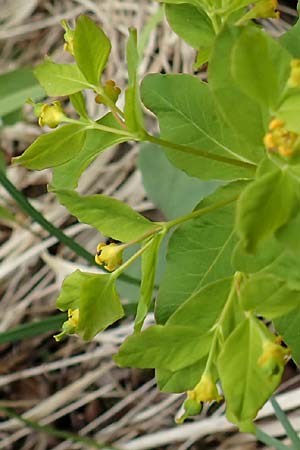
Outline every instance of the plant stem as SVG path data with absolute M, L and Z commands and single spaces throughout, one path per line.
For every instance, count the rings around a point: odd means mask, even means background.
M 300 449 L 300 439 L 297 433 L 290 422 L 288 418 L 284 412 L 281 408 L 275 397 L 271 397 L 271 403 L 274 409 L 276 415 L 278 419 L 284 428 L 293 445 L 296 449 Z
M 59 438 L 63 440 L 68 440 L 79 443 L 83 444 L 89 448 L 98 449 L 117 450 L 116 447 L 113 447 L 104 443 L 100 443 L 92 439 L 82 436 L 66 431 L 59 430 L 53 427 L 46 425 L 42 425 L 36 422 L 27 419 L 21 416 L 9 408 L 7 408 L 0 406 L 0 410 L 1 410 L 9 417 L 17 419 L 25 425 L 37 431 Z
M 192 154 L 196 156 L 201 157 L 212 160 L 222 162 L 226 164 L 232 165 L 249 169 L 249 170 L 254 171 L 256 170 L 257 166 L 256 164 L 228 157 L 223 156 L 208 152 L 204 150 L 194 148 L 179 144 L 174 143 L 151 135 L 146 133 L 144 137 L 144 140 L 158 145 L 164 147 L 170 148 L 185 153 Z
M 164 226 L 165 230 L 169 231 L 173 227 L 190 220 L 195 218 L 209 213 L 217 209 L 218 209 L 222 208 L 231 203 L 232 203 L 237 200 L 238 196 L 237 195 L 232 198 L 228 200 L 222 202 L 216 203 L 206 207 L 198 209 L 192 212 L 173 220 L 165 223 Z
M 47 220 L 39 211 L 35 209 L 27 199 L 10 181 L 6 176 L 3 171 L 0 170 L 0 183 L 6 190 L 14 199 L 22 209 L 25 212 L 36 222 L 40 224 L 49 234 L 56 237 L 58 241 L 64 244 L 69 248 L 74 251 L 74 253 L 81 257 L 85 259 L 89 264 L 98 266 L 94 259 L 94 255 L 87 251 L 79 244 L 74 240 L 66 235 L 63 231 L 56 227 Z M 122 279 L 130 284 L 139 285 L 141 281 L 125 274 L 122 274 Z
M 258 440 L 268 446 L 274 447 L 277 450 L 297 450 L 290 447 L 284 444 L 279 440 L 269 435 L 257 427 L 256 428 L 256 436 Z

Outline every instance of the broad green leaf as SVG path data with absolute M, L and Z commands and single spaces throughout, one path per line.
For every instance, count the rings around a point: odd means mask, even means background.
M 85 98 L 82 92 L 81 91 L 70 95 L 70 100 L 74 108 L 81 118 L 88 118 L 88 114 L 86 108 Z
M 138 304 L 134 327 L 135 331 L 140 331 L 143 325 L 145 319 L 150 307 L 153 297 L 153 293 L 157 263 L 159 252 L 161 242 L 164 236 L 159 234 L 155 236 L 154 235 L 151 245 L 142 255 L 142 277 L 140 293 L 140 298 Z
M 197 329 L 190 326 L 186 327 L 180 326 L 164 326 L 156 325 L 148 328 L 141 333 L 135 334 L 124 341 L 114 359 L 120 367 L 155 368 L 164 368 L 173 371 L 179 370 L 195 363 L 200 360 L 208 353 L 211 342 L 211 336 L 207 335 L 201 336 Z
M 287 171 L 280 170 L 274 167 L 273 170 L 260 177 L 247 186 L 241 195 L 238 202 L 236 226 L 242 240 L 245 249 L 250 253 L 254 252 L 260 242 L 269 237 L 289 220 L 293 212 L 296 205 L 296 201 L 295 182 L 290 177 Z
M 286 32 L 280 36 L 279 41 L 282 46 L 287 49 L 288 52 L 295 58 L 300 58 L 300 21 L 298 20 L 294 26 Z
M 299 256 L 298 252 L 292 252 L 287 249 L 287 250 L 282 249 L 269 265 L 265 267 L 262 271 L 262 273 L 270 273 L 275 275 L 279 278 L 285 279 L 290 289 L 300 290 L 300 274 L 298 266 Z
M 208 6 L 210 6 L 210 0 L 157 0 L 161 2 L 161 3 L 170 4 L 177 4 L 175 5 L 182 4 L 190 4 L 204 9 Z
M 84 340 L 90 340 L 97 334 L 124 316 L 124 311 L 115 287 L 115 280 L 111 278 L 110 274 L 105 274 L 103 275 L 94 275 L 84 280 L 81 286 L 80 296 L 79 313 L 78 333 L 82 336 Z
M 92 274 L 81 272 L 79 269 L 74 272 L 66 277 L 62 285 L 61 291 L 56 301 L 56 307 L 62 311 L 66 311 L 69 309 L 76 309 L 79 307 L 81 286 L 83 281 Z
M 298 92 L 293 95 L 289 95 L 280 105 L 276 112 L 276 117 L 280 118 L 285 122 L 285 126 L 289 131 L 293 131 L 300 134 L 299 116 L 300 110 L 300 93 Z
M 219 358 L 218 363 L 218 369 L 220 376 L 227 407 L 227 416 L 229 420 L 237 424 L 242 431 L 253 432 L 253 427 L 252 422 L 256 416 L 259 410 L 272 394 L 280 382 L 283 370 L 283 367 L 279 367 L 275 374 L 258 364 L 259 360 L 263 353 L 262 342 L 264 335 L 270 335 L 269 340 L 274 339 L 265 326 L 253 318 L 249 318 L 240 323 L 239 325 L 226 341 Z
M 298 256 L 300 253 L 300 235 L 299 231 L 300 227 L 300 214 L 298 214 L 276 232 L 276 237 L 279 242 L 287 249 Z
M 234 270 L 231 264 L 231 254 L 236 242 L 235 234 L 233 229 L 235 212 L 235 203 L 233 203 L 183 224 L 172 235 L 169 244 L 167 256 L 167 267 L 161 282 L 156 305 L 156 320 L 163 324 L 175 310 L 194 293 L 206 285 L 215 281 L 232 275 Z M 197 209 L 206 207 L 213 204 L 235 198 L 245 186 L 244 182 L 237 182 L 218 189 L 215 193 L 200 202 Z
M 138 166 L 142 174 L 143 184 L 146 190 L 148 196 L 154 203 L 165 215 L 170 220 L 175 218 L 181 215 L 189 213 L 199 202 L 200 198 L 206 196 L 213 192 L 220 183 L 216 181 L 202 181 L 197 178 L 190 177 L 170 163 L 165 154 L 162 148 L 153 144 L 143 144 L 140 150 Z
M 244 92 L 259 103 L 272 109 L 278 104 L 281 94 L 290 72 L 290 55 L 274 40 L 263 31 L 257 28 L 251 27 L 246 27 L 241 34 L 236 43 L 233 49 L 232 58 L 232 71 L 236 82 Z
M 185 171 L 188 175 L 205 179 L 231 179 L 243 177 L 250 177 L 254 174 L 251 169 L 205 158 L 197 154 L 197 149 L 222 157 L 232 158 L 238 161 L 253 162 L 253 150 L 251 155 L 244 155 L 244 148 L 235 133 L 231 132 L 218 115 L 216 111 L 216 104 L 207 84 L 203 82 L 194 76 L 184 74 L 174 75 L 166 75 L 156 74 L 147 76 L 142 83 L 142 98 L 145 106 L 158 116 L 162 138 L 177 144 L 184 145 L 196 150 L 195 154 L 191 154 L 177 150 L 166 149 L 167 156 L 175 166 Z
M 210 19 L 204 11 L 191 5 L 192 4 L 187 4 L 183 4 L 171 5 L 173 4 L 166 5 L 166 14 L 169 24 L 176 34 L 177 34 L 195 49 L 199 49 L 205 47 L 211 47 L 215 38 L 215 34 Z
M 61 96 L 73 94 L 82 90 L 91 87 L 75 64 L 57 64 L 47 58 L 43 63 L 37 66 L 34 71 L 36 77 L 49 96 Z
M 243 244 L 244 243 L 240 241 L 236 246 L 233 252 L 232 257 L 232 263 L 236 270 L 241 272 L 252 273 L 257 272 L 261 270 L 270 264 L 280 255 L 282 251 L 282 247 L 280 243 L 272 236 L 261 243 L 258 247 L 255 254 L 248 253 L 245 249 Z
M 171 325 L 175 326 L 193 326 L 198 329 L 199 333 L 204 334 L 211 330 L 217 321 L 227 301 L 232 282 L 232 278 L 222 279 L 208 285 L 196 292 L 179 307 L 176 310 L 167 321 L 167 326 Z
M 84 143 L 86 131 L 83 125 L 68 124 L 61 127 L 50 133 L 41 135 L 26 150 L 22 155 L 13 159 L 14 163 L 23 165 L 29 169 L 39 170 L 64 164 L 76 156 L 81 150 Z
M 267 126 L 270 119 L 269 113 L 267 108 L 259 104 L 242 92 L 232 75 L 231 64 L 232 50 L 243 28 L 225 26 L 221 33 L 217 37 L 208 70 L 209 85 L 214 95 L 216 102 L 221 113 L 233 132 L 239 136 L 241 140 L 241 144 L 249 156 L 251 155 L 256 162 L 263 158 L 265 152 L 263 144 L 263 138 L 266 132 Z
M 86 130 L 86 137 L 81 151 L 65 164 L 56 167 L 53 171 L 53 177 L 51 185 L 53 189 L 71 189 L 76 188 L 80 177 L 83 172 L 102 151 L 117 144 L 128 140 L 129 137 L 100 130 Z M 115 128 L 120 127 L 114 118 L 110 112 L 96 123 Z
M 0 116 L 4 116 L 15 111 L 23 106 L 25 101 L 29 98 L 37 100 L 45 96 L 45 92 L 38 84 L 34 77 L 31 69 L 22 68 L 0 75 Z
M 172 393 L 170 392 L 179 393 L 184 392 L 188 390 L 192 390 L 196 385 L 199 381 L 204 370 L 207 358 L 203 358 L 203 359 L 195 363 L 180 370 L 176 371 L 171 371 L 166 369 L 160 368 L 156 369 L 156 378 L 159 389 L 163 392 Z
M 129 131 L 137 132 L 144 129 L 144 125 L 143 114 L 141 104 L 139 85 L 138 75 L 139 55 L 137 45 L 137 30 L 133 28 L 129 30 L 129 35 L 126 54 L 128 71 L 128 86 L 125 93 L 125 108 L 124 106 L 125 121 Z
M 77 20 L 74 35 L 74 56 L 78 67 L 89 83 L 98 86 L 101 75 L 106 65 L 111 49 L 111 44 L 105 33 L 97 26 L 93 20 L 86 16 L 80 16 Z
M 300 290 L 291 289 L 288 285 L 287 281 L 279 278 L 271 274 L 257 274 L 248 279 L 241 289 L 240 294 L 242 305 L 245 310 L 251 311 L 266 318 L 271 320 L 288 313 L 292 310 L 298 308 L 299 310 L 300 302 Z
M 298 366 L 300 365 L 300 335 L 299 331 L 300 327 L 300 309 L 296 309 L 290 313 L 276 319 L 275 319 L 274 323 L 276 330 L 283 338 L 285 342 L 291 350 L 293 359 Z
M 80 196 L 77 192 L 70 190 L 61 190 L 55 190 L 55 192 L 60 202 L 80 221 L 94 227 L 106 236 L 122 241 L 130 241 L 139 237 L 157 227 L 157 226 L 132 209 L 126 204 L 116 199 L 104 195 L 98 194 L 90 196 Z

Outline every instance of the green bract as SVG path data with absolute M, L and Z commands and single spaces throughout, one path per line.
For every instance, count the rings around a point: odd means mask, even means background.
M 139 80 L 139 64 L 142 58 L 136 30 L 130 29 L 127 48 L 128 85 L 125 89 L 124 111 L 118 105 L 119 90 L 113 80 L 105 80 L 105 69 L 111 49 L 110 40 L 89 17 L 79 16 L 74 30 L 69 31 L 67 50 L 74 56 L 73 64 L 59 64 L 47 59 L 35 69 L 36 77 L 49 96 L 68 96 L 76 112 L 77 120 L 63 115 L 58 130 L 40 136 L 15 162 L 31 169 L 54 168 L 51 188 L 60 202 L 80 221 L 93 227 L 106 237 L 117 241 L 98 245 L 96 261 L 113 271 L 109 274 L 99 267 L 99 273 L 75 272 L 65 279 L 56 307 L 69 313 L 58 340 L 67 334 L 77 334 L 87 341 L 123 317 L 124 312 L 116 287 L 116 280 L 133 274 L 141 278 L 133 334 L 125 340 L 114 359 L 120 366 L 155 368 L 159 388 L 166 392 L 189 392 L 183 417 L 202 411 L 202 394 L 205 401 L 221 400 L 216 382 L 223 391 L 227 417 L 245 431 L 254 431 L 253 421 L 257 413 L 279 385 L 285 365 L 290 356 L 299 364 L 300 292 L 299 260 L 300 256 L 300 121 L 300 60 L 299 24 L 278 39 L 271 38 L 252 18 L 277 17 L 276 2 L 265 0 L 251 2 L 243 0 L 164 0 L 167 20 L 173 30 L 198 52 L 196 68 L 208 61 L 207 81 L 203 82 L 197 74 L 150 74 Z M 169 221 L 152 222 L 119 200 L 100 194 L 85 197 L 75 191 L 81 174 L 100 153 L 117 144 L 129 141 L 147 142 L 140 155 L 139 166 L 149 198 L 159 206 Z M 84 92 L 91 89 L 107 110 L 97 119 L 89 117 Z M 153 135 L 146 129 L 144 113 L 148 108 L 156 117 L 160 135 Z M 145 320 L 153 305 L 156 323 L 146 327 Z M 136 290 L 125 293 L 129 301 L 137 300 Z M 34 109 L 45 111 L 47 106 L 38 103 Z M 108 87 L 116 90 L 115 96 L 110 96 Z

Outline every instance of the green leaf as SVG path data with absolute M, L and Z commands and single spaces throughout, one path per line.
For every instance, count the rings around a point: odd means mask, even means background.
M 79 320 L 76 332 L 85 340 L 91 340 L 95 335 L 124 316 L 124 311 L 115 287 L 115 279 L 109 274 L 94 274 L 77 270 L 66 278 L 63 284 L 61 293 L 56 302 L 58 308 L 63 311 L 79 308 Z
M 298 256 L 300 253 L 300 236 L 299 232 L 300 222 L 300 214 L 297 214 L 282 227 L 276 232 L 276 237 L 280 244 L 276 244 L 278 246 L 282 245 L 282 246 Z
M 199 381 L 201 376 L 204 371 L 207 358 L 203 358 L 203 359 L 195 363 L 180 370 L 176 371 L 172 371 L 162 368 L 156 369 L 156 378 L 159 389 L 163 392 L 172 393 L 179 393 L 184 392 L 188 390 L 192 390 Z
M 145 319 L 150 307 L 153 296 L 153 291 L 154 287 L 157 262 L 161 242 L 164 236 L 162 234 L 158 234 L 152 238 L 152 242 L 150 246 L 142 255 L 142 277 L 140 293 L 140 298 L 138 304 L 134 327 L 135 331 L 140 331 L 143 325 Z
M 86 16 L 80 16 L 77 20 L 74 35 L 74 56 L 78 67 L 89 83 L 98 86 L 99 84 L 100 77 L 106 65 L 111 49 L 111 45 L 109 40 L 105 33 L 97 26 L 93 20 Z
M 65 278 L 59 296 L 56 301 L 56 306 L 59 310 L 63 311 L 67 311 L 69 309 L 75 309 L 79 308 L 81 286 L 86 277 L 88 277 L 91 275 L 80 271 L 81 270 L 77 270 Z
M 180 226 L 172 235 L 169 244 L 167 256 L 167 267 L 161 282 L 156 305 L 156 320 L 163 324 L 175 310 L 194 293 L 206 285 L 219 279 L 225 278 L 232 275 L 234 270 L 230 263 L 232 250 L 237 242 L 233 228 L 235 212 L 235 202 L 201 217 L 194 219 Z M 245 185 L 243 182 L 237 182 L 218 189 L 215 193 L 200 202 L 196 209 L 207 207 L 217 202 L 236 197 Z
M 143 81 L 141 91 L 144 105 L 158 116 L 162 138 L 177 144 L 184 145 L 223 157 L 229 157 L 240 161 L 253 162 L 253 149 L 251 155 L 244 155 L 244 147 L 241 147 L 239 139 L 230 130 L 217 114 L 215 102 L 207 84 L 193 76 L 184 74 L 170 75 L 155 74 L 147 76 Z M 244 167 L 237 167 L 230 164 L 205 158 L 176 150 L 167 149 L 166 153 L 168 157 L 175 166 L 185 171 L 188 175 L 205 179 L 231 179 L 252 176 L 252 170 Z
M 286 32 L 280 36 L 279 41 L 282 46 L 287 49 L 288 52 L 295 58 L 300 58 L 300 21 L 298 20 L 294 26 Z
M 255 101 L 243 92 L 233 77 L 231 69 L 232 63 L 232 52 L 238 38 L 241 34 L 243 28 L 225 26 L 216 39 L 208 70 L 209 85 L 212 91 L 218 107 L 223 117 L 229 125 L 231 130 L 241 138 L 241 145 L 244 149 L 246 155 L 253 155 L 252 158 L 257 162 L 263 157 L 264 153 L 263 138 L 265 134 L 270 117 L 268 109 Z
M 182 304 L 170 317 L 167 322 L 167 326 L 171 325 L 175 326 L 193 326 L 198 329 L 199 333 L 204 334 L 210 331 L 217 321 L 223 309 L 228 297 L 232 282 L 232 278 L 222 279 L 207 285 L 195 293 Z
M 0 116 L 4 116 L 15 111 L 23 106 L 25 101 L 30 97 L 34 100 L 38 100 L 45 96 L 44 90 L 39 86 L 32 73 L 31 69 L 22 68 L 0 75 Z
M 290 72 L 290 55 L 277 43 L 263 31 L 257 28 L 251 27 L 246 27 L 241 34 L 236 43 L 233 49 L 232 58 L 232 71 L 236 82 L 244 92 L 263 105 L 274 109 L 278 103 L 281 94 Z
M 153 202 L 164 214 L 169 220 L 174 219 L 180 216 L 188 213 L 198 204 L 201 197 L 205 197 L 215 190 L 220 183 L 216 181 L 202 181 L 197 178 L 190 177 L 170 163 L 165 154 L 162 148 L 153 144 L 142 144 L 139 155 L 138 166 L 142 174 L 143 184 L 146 190 L 148 196 Z
M 171 27 L 174 31 L 177 34 L 195 49 L 199 49 L 205 47 L 211 47 L 215 38 L 215 33 L 211 21 L 205 12 L 201 9 L 186 3 L 184 4 L 178 4 L 174 5 L 170 4 L 166 5 L 166 13 L 167 19 Z
M 119 143 L 127 141 L 129 137 L 111 133 L 101 130 L 86 130 L 86 137 L 82 147 L 82 150 L 66 163 L 53 169 L 53 177 L 51 185 L 51 189 L 72 189 L 77 187 L 78 181 L 81 175 L 84 171 L 95 159 L 102 151 Z M 96 123 L 114 128 L 119 128 L 120 126 L 114 118 L 110 112 Z
M 244 431 L 253 432 L 253 427 L 252 423 L 258 411 L 268 399 L 279 384 L 282 377 L 283 367 L 278 367 L 278 371 L 275 373 L 270 372 L 258 364 L 263 352 L 263 347 L 262 347 L 264 335 L 273 340 L 272 336 L 268 331 L 266 327 L 253 318 L 249 318 L 240 323 L 239 325 L 226 341 L 218 360 L 218 368 L 225 397 L 227 406 L 227 416 L 229 420 L 235 423 Z
M 106 274 L 102 275 L 92 275 L 83 281 L 81 287 L 80 295 L 79 314 L 78 333 L 82 336 L 84 340 L 90 340 L 98 333 L 102 331 L 115 322 L 124 316 L 124 311 L 115 287 L 115 281 L 110 274 Z
M 81 118 L 89 119 L 88 118 L 88 113 L 86 109 L 85 97 L 84 96 L 81 91 L 70 95 L 70 100 L 74 108 Z
M 75 64 L 57 64 L 47 58 L 43 63 L 37 66 L 34 71 L 36 77 L 49 96 L 61 96 L 73 94 L 82 90 L 91 87 Z
M 124 203 L 116 199 L 100 194 L 89 196 L 80 196 L 77 192 L 69 190 L 56 190 L 55 192 L 60 202 L 80 221 L 94 227 L 106 236 L 122 241 L 130 241 L 139 237 L 157 227 L 155 225 Z
M 274 323 L 276 330 L 283 338 L 285 342 L 291 350 L 293 359 L 298 366 L 300 365 L 300 335 L 299 331 L 300 327 L 300 310 L 297 309 L 279 318 L 275 319 Z
M 211 342 L 211 336 L 207 335 L 201 336 L 196 328 L 179 326 L 164 326 L 156 325 L 148 328 L 141 333 L 131 336 L 125 340 L 114 359 L 120 367 L 155 368 L 163 368 L 174 371 L 187 367 L 200 360 L 208 353 Z
M 129 36 L 126 55 L 127 56 L 128 78 L 128 86 L 125 93 L 125 103 L 124 112 L 126 125 L 129 131 L 137 132 L 144 129 L 144 122 L 142 109 L 140 95 L 138 75 L 139 55 L 137 45 L 137 33 L 136 29 L 132 28 L 129 31 Z
M 293 131 L 299 134 L 300 130 L 299 119 L 298 121 L 300 110 L 300 93 L 298 92 L 293 95 L 289 95 L 280 105 L 276 112 L 276 117 L 283 120 L 285 122 L 285 126 L 289 131 Z
M 287 171 L 280 170 L 274 167 L 272 171 L 268 172 L 248 185 L 241 195 L 238 202 L 236 226 L 242 240 L 244 247 L 249 253 L 253 253 L 260 242 L 269 237 L 289 220 L 296 205 L 296 201 L 295 182 L 290 177 Z
M 271 320 L 288 313 L 294 309 L 299 308 L 300 304 L 300 290 L 291 289 L 288 285 L 287 281 L 279 278 L 271 274 L 257 274 L 248 279 L 241 289 L 240 294 L 240 298 L 244 309 Z
M 232 263 L 236 270 L 241 272 L 252 273 L 257 272 L 261 270 L 270 264 L 280 255 L 282 251 L 282 247 L 278 241 L 272 236 L 261 243 L 258 247 L 255 254 L 250 254 L 245 250 L 243 242 L 240 241 L 236 246 L 233 252 L 232 257 Z
M 22 155 L 13 159 L 14 163 L 23 165 L 29 169 L 39 170 L 60 165 L 65 163 L 73 158 L 81 151 L 85 138 L 85 127 L 81 125 L 70 124 L 61 127 L 50 133 L 39 136 L 26 150 Z

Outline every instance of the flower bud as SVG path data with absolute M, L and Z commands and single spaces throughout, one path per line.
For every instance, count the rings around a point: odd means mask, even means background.
M 116 103 L 121 92 L 121 90 L 116 84 L 114 80 L 107 80 L 103 88 L 105 95 L 110 98 L 113 102 L 114 103 Z M 96 103 L 101 104 L 106 104 L 105 99 L 103 95 L 99 94 L 95 96 L 95 99 Z
M 124 250 L 125 246 L 114 243 L 107 244 L 101 243 L 97 246 L 97 250 L 95 258 L 95 262 L 100 265 L 104 265 L 105 269 L 111 272 L 113 271 L 122 264 L 122 254 Z
M 38 123 L 41 127 L 46 125 L 50 127 L 51 128 L 56 128 L 64 119 L 66 117 L 59 101 L 56 101 L 51 104 L 44 104 L 41 106 Z
M 63 21 L 62 19 L 61 24 L 65 30 L 64 36 L 65 42 L 64 46 L 64 50 L 68 52 L 72 55 L 74 55 L 74 31 L 64 19 Z

